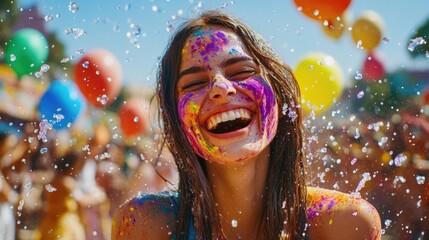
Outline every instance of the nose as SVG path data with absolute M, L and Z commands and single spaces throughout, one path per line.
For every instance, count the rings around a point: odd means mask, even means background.
M 215 100 L 223 99 L 227 97 L 228 96 L 234 95 L 236 94 L 236 90 L 235 88 L 229 80 L 222 76 L 217 75 L 214 79 L 210 90 L 210 99 Z

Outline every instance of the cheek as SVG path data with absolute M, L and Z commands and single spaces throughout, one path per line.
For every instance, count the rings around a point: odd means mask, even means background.
M 278 120 L 277 105 L 276 97 L 272 88 L 263 78 L 259 76 L 255 76 L 246 80 L 246 81 L 235 83 L 239 87 L 243 89 L 248 92 L 249 96 L 257 103 L 259 109 L 261 124 L 261 131 L 267 131 L 269 136 L 275 131 L 276 125 Z

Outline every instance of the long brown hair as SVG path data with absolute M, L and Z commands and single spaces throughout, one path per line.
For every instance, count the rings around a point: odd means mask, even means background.
M 200 158 L 193 150 L 184 133 L 180 124 L 177 103 L 178 95 L 176 86 L 181 62 L 181 52 L 188 37 L 197 30 L 207 25 L 225 27 L 237 34 L 259 64 L 264 67 L 276 95 L 280 113 L 277 134 L 270 145 L 270 163 L 267 179 L 266 193 L 267 199 L 264 206 L 262 218 L 259 220 L 258 239 L 299 239 L 304 238 L 306 219 L 306 193 L 302 146 L 302 121 L 301 112 L 299 107 L 300 97 L 299 87 L 289 66 L 283 62 L 262 38 L 255 31 L 236 19 L 222 12 L 214 10 L 205 12 L 199 17 L 191 19 L 180 26 L 171 40 L 159 67 L 157 81 L 157 93 L 163 125 L 165 142 L 174 156 L 179 172 L 179 204 L 180 208 L 176 228 L 176 239 L 188 239 L 189 229 L 192 217 L 198 239 L 224 239 L 218 212 L 213 199 L 213 194 L 206 177 L 205 166 L 205 160 Z

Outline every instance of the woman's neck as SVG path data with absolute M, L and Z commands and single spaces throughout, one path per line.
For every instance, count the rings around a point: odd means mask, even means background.
M 256 230 L 260 221 L 263 209 L 263 205 L 266 198 L 265 193 L 265 188 L 269 162 L 269 150 L 268 148 L 255 158 L 245 160 L 243 163 L 231 164 L 225 164 L 207 163 L 207 169 L 208 177 L 213 190 L 214 198 L 221 219 L 223 230 L 226 235 L 229 239 L 241 238 L 242 239 L 249 239 L 256 237 Z

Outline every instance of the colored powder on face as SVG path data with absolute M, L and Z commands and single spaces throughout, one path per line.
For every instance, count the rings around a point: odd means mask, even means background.
M 211 54 L 215 54 L 221 50 L 229 43 L 227 36 L 222 32 L 218 31 L 214 32 L 210 29 L 205 30 L 201 29 L 193 33 L 191 38 L 187 42 L 184 49 L 186 48 L 190 48 L 192 57 L 196 57 L 196 54 L 198 54 L 202 57 L 204 62 L 209 61 L 207 56 Z M 182 49 L 182 53 L 186 53 L 186 49 L 184 52 Z
M 200 110 L 201 106 L 190 100 L 195 95 L 192 93 L 188 93 L 179 99 L 178 107 L 181 124 L 188 139 L 191 145 L 198 154 L 206 158 L 210 158 L 220 153 L 219 147 L 211 146 L 204 137 L 202 133 L 198 124 L 198 114 Z
M 274 93 L 270 85 L 260 76 L 256 76 L 245 81 L 235 83 L 242 88 L 247 90 L 251 92 L 253 96 L 259 107 L 261 124 L 261 131 L 267 131 L 267 137 L 270 138 L 272 134 L 275 134 L 274 131 L 276 124 L 278 120 L 276 116 L 277 107 L 276 100 Z

